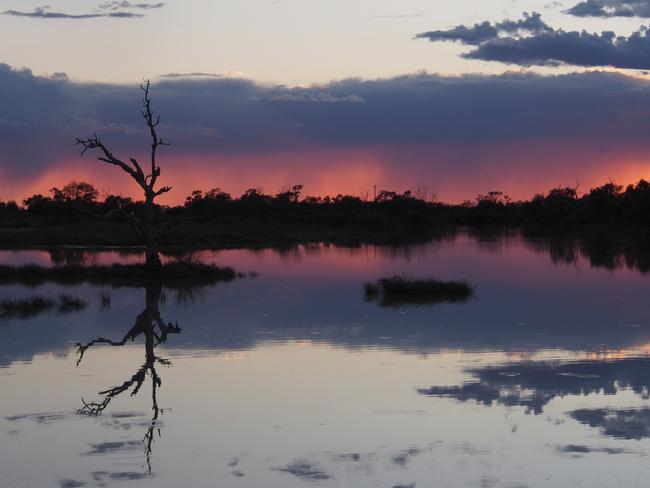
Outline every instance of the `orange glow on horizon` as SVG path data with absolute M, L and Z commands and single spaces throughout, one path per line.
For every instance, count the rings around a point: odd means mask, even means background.
M 319 149 L 261 154 L 213 155 L 168 155 L 160 160 L 162 169 L 161 184 L 171 185 L 174 189 L 159 200 L 166 204 L 181 204 L 194 189 L 208 190 L 217 187 L 237 196 L 249 188 L 262 188 L 267 194 L 275 194 L 284 187 L 296 184 L 304 184 L 304 195 L 320 196 L 342 194 L 373 196 L 373 184 L 380 190 L 404 191 L 424 186 L 437 193 L 439 201 L 458 203 L 466 199 L 473 200 L 477 194 L 495 190 L 503 191 L 514 199 L 529 199 L 536 193 L 543 193 L 554 187 L 579 185 L 580 193 L 611 180 L 621 184 L 633 183 L 644 177 L 650 179 L 650 164 L 645 155 L 647 149 L 636 147 L 595 147 L 592 142 L 523 141 L 509 144 L 477 144 L 472 146 L 436 145 L 371 147 L 359 149 Z M 47 194 L 53 186 L 62 186 L 72 180 L 87 181 L 95 185 L 102 193 L 113 193 L 140 199 L 142 193 L 133 180 L 117 168 L 87 158 L 62 161 L 43 171 L 37 178 L 18 180 L 9 178 L 6 171 L 0 174 L 5 190 L 0 198 L 20 201 L 35 193 Z

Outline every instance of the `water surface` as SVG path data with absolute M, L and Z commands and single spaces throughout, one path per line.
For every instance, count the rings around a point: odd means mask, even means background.
M 399 487 L 458 486 L 646 486 L 650 447 L 648 274 L 643 246 L 620 247 L 564 240 L 528 240 L 515 235 L 483 237 L 460 233 L 427 243 L 410 246 L 341 248 L 324 245 L 299 246 L 283 250 L 201 251 L 200 258 L 257 275 L 205 288 L 179 290 L 43 285 L 35 289 L 14 285 L 0 287 L 0 297 L 55 296 L 64 290 L 88 301 L 85 310 L 61 315 L 55 310 L 27 319 L 10 318 L 0 322 L 0 485 L 21 487 L 166 486 L 300 487 L 311 486 Z M 466 279 L 476 285 L 475 297 L 467 303 L 391 308 L 363 301 L 362 282 L 402 273 L 444 279 Z M 55 265 L 66 263 L 134 262 L 141 258 L 134 250 L 0 251 L 0 263 Z M 100 303 L 100 293 L 110 294 L 110 306 Z

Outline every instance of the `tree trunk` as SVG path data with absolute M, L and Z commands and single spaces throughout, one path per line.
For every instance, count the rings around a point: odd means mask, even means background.
M 148 244 L 146 248 L 146 267 L 154 271 L 159 271 L 162 266 L 160 258 L 158 251 L 158 247 L 155 245 L 150 245 Z
M 158 229 L 156 228 L 155 217 L 154 194 L 147 194 L 145 204 L 145 213 L 143 223 L 143 233 L 145 238 L 146 250 L 146 267 L 153 271 L 159 271 L 162 265 L 159 254 Z

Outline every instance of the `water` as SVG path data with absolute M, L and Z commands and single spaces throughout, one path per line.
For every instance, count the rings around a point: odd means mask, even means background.
M 529 240 L 516 236 L 481 237 L 460 233 L 414 246 L 340 248 L 318 244 L 279 250 L 202 251 L 200 258 L 259 274 L 201 289 L 180 290 L 44 285 L 34 289 L 16 285 L 0 286 L 0 297 L 56 296 L 64 290 L 88 301 L 87 309 L 60 315 L 55 309 L 27 319 L 10 318 L 0 323 L 0 487 L 154 486 L 159 487 L 322 487 L 645 486 L 650 470 L 646 459 L 650 449 L 650 311 L 647 298 L 648 280 L 644 246 L 603 246 L 602 242 Z M 379 277 L 402 273 L 446 279 L 466 279 L 476 285 L 476 296 L 467 303 L 385 309 L 363 298 L 361 284 Z M 141 257 L 131 250 L 100 252 L 69 249 L 56 251 L 0 251 L 0 263 L 133 262 Z M 100 304 L 100 293 L 110 293 L 110 306 Z M 161 326 L 152 330 L 141 325 L 159 319 Z

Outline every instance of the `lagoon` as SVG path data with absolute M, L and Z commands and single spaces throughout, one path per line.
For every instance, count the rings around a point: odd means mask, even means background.
M 527 486 L 644 486 L 649 471 L 646 461 L 650 448 L 650 311 L 647 298 L 649 278 L 643 245 L 610 245 L 603 241 L 528 238 L 516 233 L 482 234 L 461 230 L 418 245 L 340 247 L 324 244 L 307 244 L 278 249 L 193 250 L 193 259 L 234 268 L 246 276 L 216 285 L 178 289 L 43 284 L 35 288 L 18 285 L 0 285 L 0 299 L 71 293 L 89 303 L 83 310 L 62 314 L 52 310 L 26 319 L 10 318 L 0 321 L 0 485 L 10 487 L 143 486 L 322 487 Z M 468 302 L 386 307 L 364 300 L 362 283 L 398 274 L 474 283 L 475 293 Z M 136 249 L 61 248 L 46 250 L 0 250 L 0 264 L 36 263 L 41 265 L 131 263 L 143 259 Z M 98 404 L 124 385 L 95 416 L 83 404 Z M 144 319 L 158 321 L 153 334 L 138 325 Z M 110 305 L 102 304 L 101 295 L 110 295 Z

